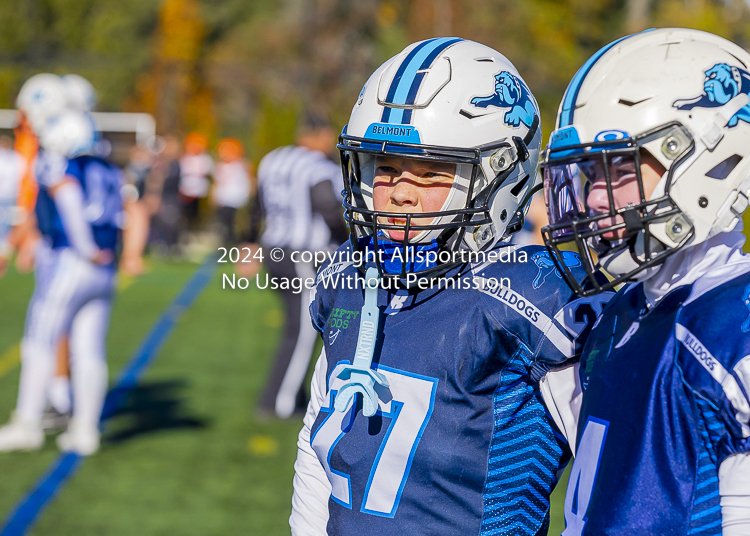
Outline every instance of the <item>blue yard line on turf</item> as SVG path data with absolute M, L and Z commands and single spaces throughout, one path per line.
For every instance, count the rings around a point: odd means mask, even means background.
M 141 377 L 163 346 L 179 318 L 194 302 L 211 280 L 216 266 L 216 257 L 209 256 L 158 320 L 121 373 L 107 397 L 102 415 L 102 422 L 110 417 L 122 406 L 129 390 L 136 386 Z M 15 507 L 0 530 L 0 536 L 22 536 L 29 530 L 49 503 L 79 468 L 85 458 L 73 453 L 66 453 L 59 456 L 31 490 Z
M 75 453 L 67 453 L 59 456 L 44 475 L 40 479 L 34 488 L 16 507 L 4 526 L 0 535 L 5 536 L 19 536 L 24 534 L 32 525 L 46 504 L 54 498 L 67 480 L 75 473 L 83 458 Z

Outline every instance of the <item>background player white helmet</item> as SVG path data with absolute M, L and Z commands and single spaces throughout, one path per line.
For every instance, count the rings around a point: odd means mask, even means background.
M 441 250 L 487 250 L 522 226 L 524 213 L 534 184 L 541 137 L 538 107 L 533 96 L 513 65 L 500 53 L 482 44 L 457 38 L 436 38 L 412 44 L 378 68 L 363 87 L 340 139 L 346 186 L 344 203 L 355 249 L 360 241 L 371 239 L 376 243 L 390 240 L 389 230 L 405 228 L 381 223 L 387 218 L 406 218 L 406 231 L 399 247 L 431 243 Z M 374 211 L 372 187 L 377 154 L 457 164 L 456 175 L 446 201 L 439 212 L 420 214 L 394 214 Z M 448 269 L 452 263 L 444 263 L 438 266 L 412 272 L 419 275 L 432 276 Z M 411 217 L 432 217 L 430 225 L 415 225 Z M 405 263 L 400 275 L 405 276 Z
M 61 77 L 48 73 L 40 73 L 29 78 L 23 85 L 17 97 L 17 107 L 24 112 L 31 126 L 37 134 L 44 126 L 47 120 L 63 112 L 69 103 L 65 84 Z
M 582 66 L 568 87 L 559 110 L 557 122 L 542 163 L 550 225 L 542 230 L 547 244 L 571 287 L 582 295 L 600 292 L 628 280 L 643 280 L 654 274 L 666 257 L 685 246 L 698 244 L 721 232 L 732 230 L 747 206 L 750 187 L 750 53 L 718 36 L 690 29 L 658 29 L 623 38 L 601 49 Z M 563 248 L 577 242 L 594 290 L 585 293 L 561 261 Z M 645 158 L 655 158 L 666 170 L 650 196 L 645 192 L 640 162 Z M 613 173 L 634 174 L 638 186 L 634 201 L 626 203 L 617 200 L 612 188 L 620 179 Z M 596 176 L 606 178 L 609 212 L 593 211 L 587 200 Z M 592 274 L 599 265 L 615 278 L 607 285 L 599 285 Z M 597 254 L 595 259 L 585 244 Z
M 39 134 L 40 145 L 45 150 L 70 158 L 93 152 L 97 139 L 97 135 L 94 123 L 91 117 L 88 113 L 76 111 L 67 111 L 47 121 Z
M 92 112 L 96 104 L 96 94 L 94 88 L 88 80 L 81 76 L 76 74 L 66 74 L 61 77 L 65 86 L 68 105 L 71 109 L 88 112 Z

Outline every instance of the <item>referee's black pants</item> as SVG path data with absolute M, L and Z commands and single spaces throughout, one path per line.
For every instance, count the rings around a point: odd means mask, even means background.
M 267 259 L 266 267 L 271 278 L 299 278 L 302 282 L 302 292 L 295 293 L 293 289 L 279 290 L 283 299 L 285 311 L 285 325 L 280 345 L 276 353 L 270 374 L 258 405 L 259 412 L 268 414 L 272 413 L 281 418 L 287 418 L 296 412 L 305 413 L 308 399 L 303 386 L 317 337 L 309 316 L 309 291 L 304 286 L 305 279 L 315 277 L 316 273 L 314 263 L 292 262 L 291 257 L 294 250 L 284 249 L 284 258 L 278 262 Z

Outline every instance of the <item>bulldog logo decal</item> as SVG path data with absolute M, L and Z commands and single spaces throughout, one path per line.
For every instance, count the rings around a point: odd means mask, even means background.
M 740 93 L 750 94 L 750 73 L 740 68 L 722 63 L 713 66 L 705 72 L 704 93 L 696 97 L 685 99 L 680 99 L 674 102 L 673 106 L 679 110 L 690 110 L 696 107 L 710 108 L 723 106 Z M 742 108 L 730 118 L 726 126 L 733 127 L 737 125 L 740 120 L 750 123 L 750 103 Z
M 479 108 L 485 108 L 492 106 L 511 109 L 505 115 L 504 120 L 506 124 L 517 128 L 522 122 L 530 129 L 537 113 L 529 91 L 523 82 L 505 70 L 495 75 L 495 92 L 491 95 L 484 97 L 475 97 L 471 99 L 471 104 Z

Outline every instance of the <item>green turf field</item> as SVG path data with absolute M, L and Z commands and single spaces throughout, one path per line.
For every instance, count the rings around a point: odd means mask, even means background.
M 101 453 L 87 459 L 39 519 L 29 534 L 64 536 L 114 535 L 287 535 L 296 440 L 301 421 L 257 421 L 253 410 L 278 338 L 283 317 L 277 297 L 269 290 L 222 290 L 219 271 L 191 309 L 186 312 L 124 408 L 107 423 Z M 115 303 L 108 341 L 110 376 L 114 379 L 162 312 L 198 267 L 190 263 L 155 264 L 149 273 L 133 281 L 125 281 Z M 0 281 L 0 422 L 4 421 L 15 403 L 18 382 L 17 347 L 22 334 L 25 309 L 33 287 L 33 276 L 10 273 Z M 3 520 L 59 453 L 50 437 L 41 453 L 0 454 L 0 515 Z M 557 491 L 550 534 L 559 534 L 562 529 L 562 485 Z

